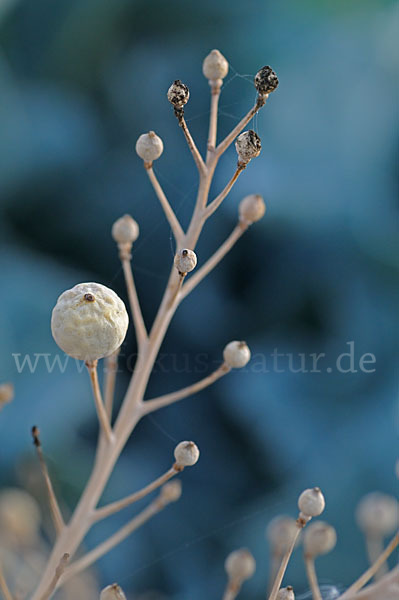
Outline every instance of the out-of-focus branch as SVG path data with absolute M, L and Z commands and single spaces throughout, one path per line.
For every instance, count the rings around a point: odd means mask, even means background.
M 264 95 L 259 95 L 255 104 L 250 110 L 233 129 L 220 144 L 216 147 L 215 152 L 216 156 L 220 157 L 249 122 L 259 110 L 259 109 L 263 107 L 268 97 L 268 94 Z

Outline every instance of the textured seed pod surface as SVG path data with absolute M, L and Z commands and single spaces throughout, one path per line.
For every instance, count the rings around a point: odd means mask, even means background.
M 258 135 L 252 130 L 248 130 L 240 134 L 237 138 L 235 144 L 239 160 L 244 163 L 248 163 L 252 159 L 256 157 L 260 154 L 261 148 L 261 141 Z
M 245 366 L 249 361 L 251 357 L 250 350 L 245 341 L 233 341 L 225 346 L 223 353 L 224 360 L 227 365 L 231 368 L 241 368 Z
M 252 577 L 256 568 L 256 563 L 254 558 L 247 548 L 243 548 L 232 552 L 227 557 L 225 563 L 225 569 L 229 578 L 234 581 L 241 582 Z
M 303 538 L 304 549 L 306 554 L 313 557 L 330 552 L 335 547 L 337 538 L 335 529 L 327 523 L 322 521 L 316 521 L 311 523 L 305 528 Z
M 183 441 L 178 444 L 174 450 L 174 454 L 176 461 L 177 465 L 184 467 L 193 465 L 198 461 L 200 452 L 197 446 L 194 442 L 190 441 Z
M 137 223 L 130 215 L 126 214 L 115 221 L 112 227 L 112 235 L 114 239 L 117 243 L 126 244 L 131 244 L 138 238 L 139 234 L 139 227 Z
M 100 596 L 100 600 L 126 600 L 126 597 L 122 589 L 118 584 L 114 583 L 114 584 L 108 586 L 102 590 Z
M 53 336 L 56 342 L 65 353 L 79 360 L 92 361 L 108 356 L 120 347 L 126 335 L 129 319 L 124 303 L 114 291 L 99 283 L 81 283 L 63 293 L 58 299 L 52 313 L 51 326 Z
M 225 78 L 228 73 L 229 65 L 226 59 L 218 49 L 214 49 L 207 55 L 203 62 L 203 73 L 205 77 L 209 80 L 214 81 Z
M 188 102 L 190 96 L 189 89 L 183 82 L 179 80 L 175 80 L 169 88 L 167 93 L 167 97 L 169 101 L 175 108 L 180 109 Z
M 158 159 L 161 155 L 163 151 L 163 144 L 162 139 L 158 136 L 151 130 L 150 132 L 140 135 L 136 143 L 136 152 L 140 158 L 144 161 L 150 163 Z
M 197 263 L 197 257 L 194 251 L 187 249 L 182 249 L 177 252 L 174 259 L 174 264 L 177 269 L 181 274 L 185 274 L 192 271 L 196 267 Z
M 275 91 L 278 86 L 279 82 L 278 78 L 276 74 L 270 66 L 265 66 L 256 73 L 254 80 L 254 84 L 259 94 L 264 95 Z
M 281 588 L 278 592 L 277 596 L 277 600 L 295 600 L 295 595 L 292 586 L 288 586 L 284 588 Z
M 325 500 L 320 488 L 316 487 L 315 488 L 307 489 L 303 491 L 299 497 L 298 501 L 298 505 L 299 509 L 305 516 L 312 517 L 319 516 L 323 511 L 325 507 Z

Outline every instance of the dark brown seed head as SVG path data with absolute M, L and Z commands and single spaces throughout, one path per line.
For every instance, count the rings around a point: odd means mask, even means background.
M 279 82 L 278 78 L 276 74 L 270 66 L 265 66 L 256 73 L 254 80 L 254 84 L 259 94 L 264 95 L 275 91 L 278 86 Z
M 188 102 L 190 94 L 189 89 L 186 85 L 179 80 L 175 80 L 172 84 L 168 90 L 167 95 L 169 102 L 173 105 L 175 109 L 181 109 Z

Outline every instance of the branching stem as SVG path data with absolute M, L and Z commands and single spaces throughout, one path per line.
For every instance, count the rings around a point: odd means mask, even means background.
M 160 202 L 170 226 L 174 235 L 177 247 L 180 247 L 181 241 L 184 237 L 184 233 L 178 220 L 171 206 L 168 201 L 164 192 L 154 172 L 152 167 L 152 163 L 144 163 L 145 168 L 148 176 L 155 192 Z
M 114 438 L 112 432 L 109 419 L 103 403 L 101 392 L 98 380 L 98 374 L 97 369 L 98 361 L 97 360 L 93 361 L 87 361 L 86 364 L 89 373 L 97 414 L 101 429 L 105 435 L 108 442 L 112 442 Z

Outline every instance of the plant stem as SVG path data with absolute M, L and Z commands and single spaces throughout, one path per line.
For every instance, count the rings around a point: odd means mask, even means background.
M 189 131 L 188 127 L 184 118 L 184 115 L 178 118 L 179 124 L 182 129 L 188 145 L 193 157 L 199 172 L 202 175 L 206 175 L 207 168 L 199 151 Z
M 40 598 L 40 600 L 48 600 L 52 595 L 56 588 L 57 584 L 63 573 L 69 559 L 69 554 L 65 553 L 61 559 L 56 569 L 52 580 L 48 588 L 45 592 Z
M 227 196 L 231 190 L 234 184 L 237 180 L 239 176 L 246 167 L 240 163 L 237 167 L 235 172 L 233 176 L 219 195 L 206 207 L 205 214 L 205 219 L 208 219 L 216 210 Z
M 113 436 L 112 431 L 107 413 L 104 406 L 99 385 L 97 368 L 98 362 L 97 360 L 90 362 L 85 362 L 89 373 L 90 379 L 92 386 L 93 395 L 97 412 L 98 417 L 101 429 L 105 435 L 108 442 L 113 442 Z
M 144 163 L 145 168 L 148 176 L 155 192 L 160 202 L 170 226 L 174 235 L 177 247 L 180 247 L 182 238 L 184 237 L 184 233 L 178 220 L 172 208 L 169 203 L 163 190 L 154 172 L 152 167 L 152 163 Z
M 322 600 L 322 598 L 319 587 L 315 568 L 314 557 L 305 555 L 304 560 L 308 581 L 311 589 L 312 595 L 313 600 Z
M 211 154 L 215 150 L 217 135 L 217 129 L 218 107 L 221 89 L 221 81 L 216 81 L 211 83 L 211 102 L 210 111 L 209 130 L 208 135 L 207 154 L 206 158 L 207 163 Z
M 5 578 L 3 573 L 1 565 L 0 566 L 0 590 L 3 596 L 4 596 L 4 600 L 14 600 L 14 599 L 8 586 Z
M 281 587 L 282 581 L 290 559 L 297 539 L 303 527 L 303 524 L 297 522 L 297 530 L 291 541 L 290 545 L 288 549 L 283 557 L 275 578 L 269 597 L 269 600 L 276 600 L 279 591 Z
M 111 424 L 112 422 L 112 413 L 114 397 L 116 377 L 117 373 L 118 365 L 118 357 L 120 352 L 120 348 L 116 351 L 106 359 L 105 391 L 104 392 L 104 404 L 108 419 Z
M 121 253 L 121 261 L 123 269 L 129 301 L 134 323 L 137 342 L 139 350 L 147 340 L 147 333 L 142 314 L 134 281 L 131 265 L 131 259 Z

